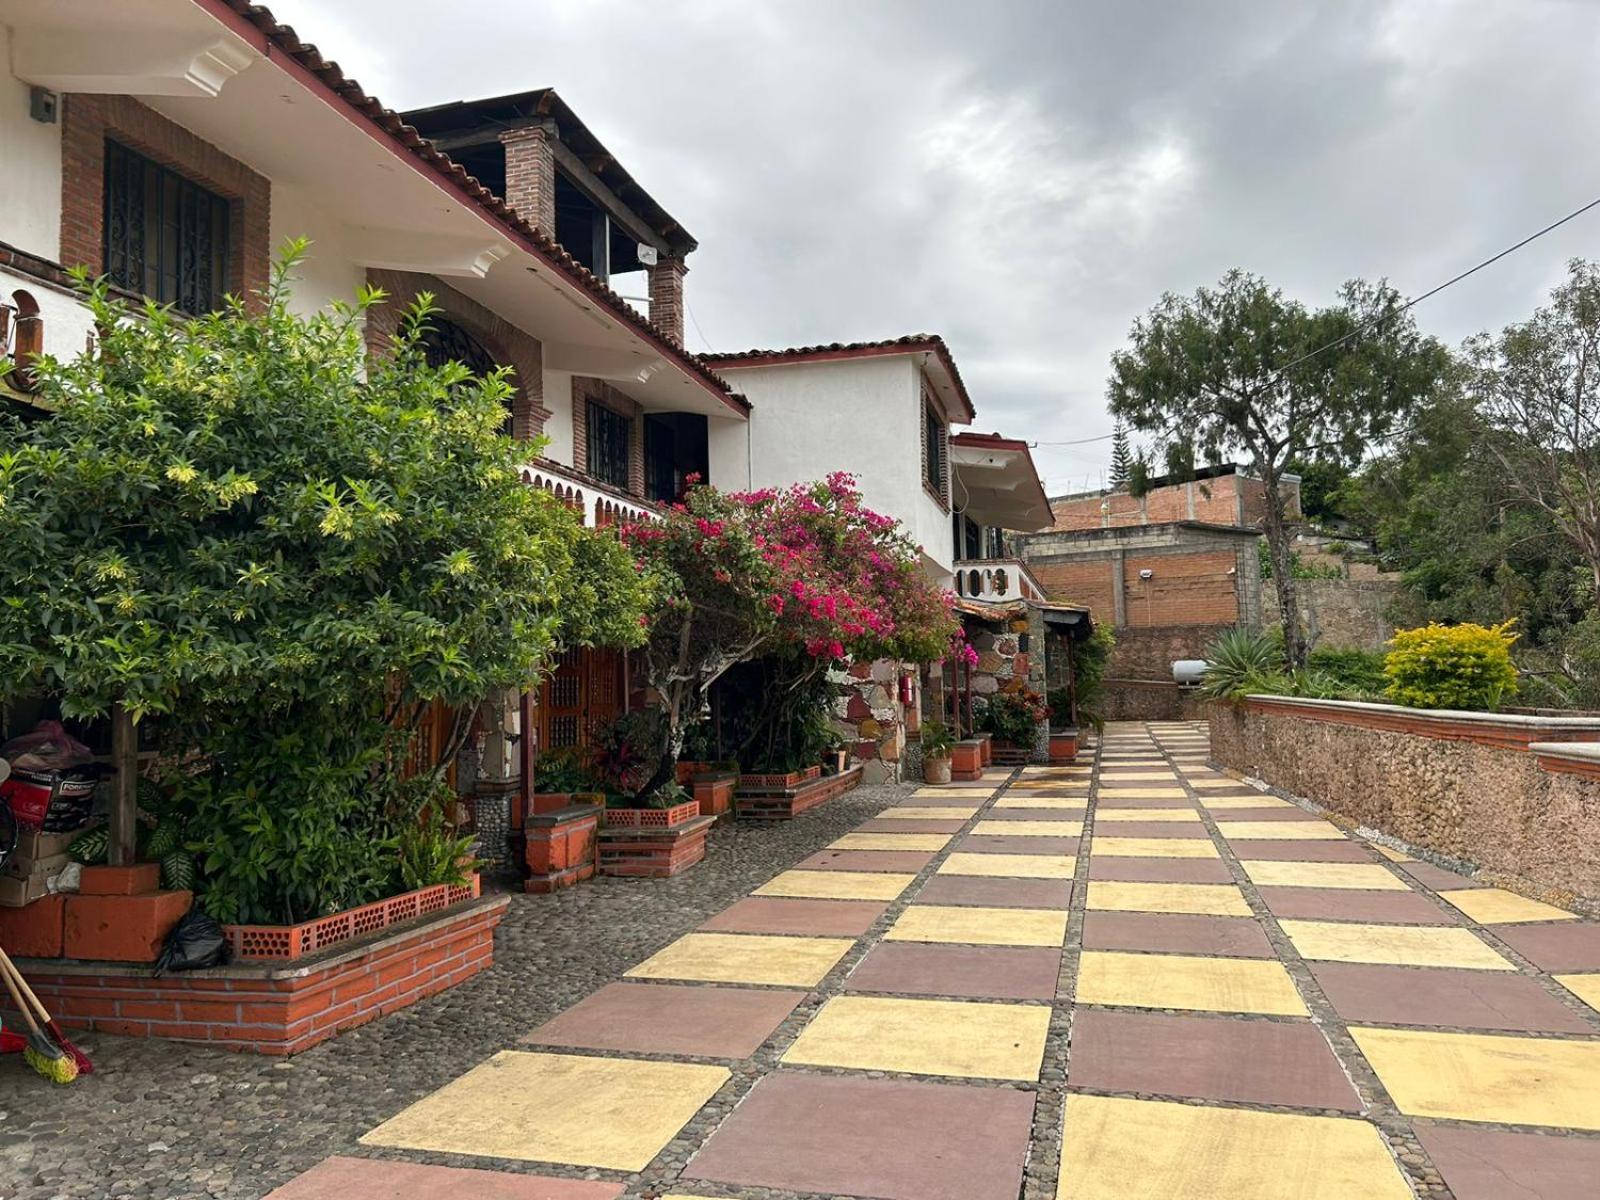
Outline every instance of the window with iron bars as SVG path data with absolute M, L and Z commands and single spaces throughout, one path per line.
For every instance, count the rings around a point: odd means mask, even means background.
M 196 316 L 219 308 L 227 286 L 231 214 L 228 200 L 109 138 L 105 146 L 104 177 L 104 268 L 112 283 Z
M 595 479 L 625 491 L 629 487 L 630 476 L 631 422 L 629 418 L 594 400 L 587 402 L 586 424 L 587 428 L 587 456 L 586 471 Z

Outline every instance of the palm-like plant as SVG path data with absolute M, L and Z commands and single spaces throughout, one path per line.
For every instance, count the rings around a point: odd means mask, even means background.
M 1284 654 L 1281 642 L 1271 634 L 1238 628 L 1224 632 L 1206 651 L 1207 668 L 1199 689 L 1208 699 L 1227 700 L 1235 699 L 1254 691 L 1284 691 Z

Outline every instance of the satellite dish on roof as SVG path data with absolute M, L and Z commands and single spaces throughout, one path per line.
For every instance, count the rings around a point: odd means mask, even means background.
M 637 258 L 640 263 L 646 266 L 655 266 L 658 261 L 658 253 L 655 247 L 641 242 L 637 248 Z

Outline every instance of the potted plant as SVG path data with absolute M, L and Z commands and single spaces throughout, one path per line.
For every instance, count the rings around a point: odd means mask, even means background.
M 848 754 L 843 738 L 837 731 L 830 729 L 821 752 L 821 758 L 824 773 L 830 775 L 842 774 L 846 770 Z
M 580 748 L 571 747 L 552 751 L 540 756 L 535 765 L 534 784 L 529 800 L 530 812 L 541 814 L 580 804 L 599 806 L 604 803 L 605 797 L 594 771 L 588 764 L 586 755 Z
M 948 784 L 951 780 L 951 753 L 956 743 L 951 731 L 942 721 L 931 719 L 924 722 L 921 733 L 921 740 L 924 780 L 930 784 Z
M 1050 710 L 1043 697 L 1030 690 L 1024 689 L 1016 692 L 1003 692 L 991 696 L 978 718 L 980 725 L 993 736 L 997 757 L 1032 756 L 1039 726 L 1048 721 Z

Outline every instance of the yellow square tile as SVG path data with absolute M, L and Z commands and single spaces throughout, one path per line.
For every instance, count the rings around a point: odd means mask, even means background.
M 1366 890 L 1409 891 L 1408 886 L 1380 864 L 1365 864 L 1243 860 L 1241 864 L 1252 882 L 1260 886 L 1288 886 Z
M 981 820 L 973 826 L 973 834 L 989 836 L 1026 836 L 1079 837 L 1082 832 L 1082 822 L 1077 820 Z
M 1083 781 L 1019 780 L 1011 785 L 1009 792 L 1028 792 L 1071 793 L 1087 795 L 1088 783 Z
M 1116 786 L 1103 781 L 1099 793 L 1100 799 L 1134 799 L 1187 798 L 1187 791 L 1178 787 L 1132 787 Z
M 754 891 L 754 896 L 852 900 L 894 900 L 917 878 L 914 874 L 790 870 L 781 873 Z
M 1412 857 L 1402 852 L 1377 843 L 1369 843 L 1370 846 L 1382 856 L 1392 862 L 1403 863 L 1416 861 Z
M 1230 884 L 1202 884 L 1127 882 L 1091 880 L 1088 885 L 1087 909 L 1101 911 L 1122 911 L 1248 917 L 1253 915 L 1239 888 Z
M 1295 807 L 1287 801 L 1266 794 L 1241 796 L 1209 796 L 1202 794 L 1199 798 L 1200 805 L 1210 810 L 1246 809 L 1288 807 Z
M 1439 895 L 1479 924 L 1504 924 L 1568 920 L 1578 919 L 1576 914 L 1505 890 L 1491 888 L 1444 891 Z
M 988 784 L 944 785 L 918 788 L 913 794 L 913 798 L 944 797 L 949 798 L 956 797 L 978 801 L 992 793 L 996 789 Z
M 1240 781 L 1226 776 L 1211 776 L 1190 774 L 1186 777 L 1190 786 L 1198 790 L 1203 791 L 1210 789 L 1226 789 L 1240 786 Z
M 1101 807 L 1096 810 L 1095 821 L 1118 822 L 1160 822 L 1201 824 L 1201 818 L 1197 810 L 1182 808 L 1176 809 L 1107 808 Z
M 962 1077 L 1037 1081 L 1051 1012 L 1047 1006 L 844 996 L 830 998 L 783 1056 L 783 1063 Z
M 1600 1011 L 1600 974 L 1566 974 L 1553 976 L 1556 980 L 1590 1007 Z
M 710 933 L 688 933 L 624 973 L 627 977 L 810 987 L 818 984 L 854 944 L 853 939 Z
M 1137 771 L 1117 772 L 1103 771 L 1101 777 L 1102 786 L 1119 786 L 1123 784 L 1153 782 L 1172 784 L 1177 783 L 1177 777 L 1173 771 Z
M 1084 797 L 1037 796 L 1025 793 L 1009 792 L 994 803 L 996 809 L 1026 808 L 1033 809 L 1086 810 L 1088 800 Z
M 928 806 L 904 805 L 888 808 L 877 814 L 876 820 L 965 820 L 976 813 L 979 805 L 969 805 Z
M 1062 855 L 1000 854 L 952 852 L 936 873 L 954 875 L 1019 878 L 1071 879 L 1075 871 L 1075 857 Z
M 1374 1125 L 1362 1120 L 1074 1094 L 1067 1096 L 1057 1200 L 1380 1200 L 1411 1200 L 1413 1193 Z
M 914 904 L 907 907 L 885 936 L 885 940 L 989 945 L 1059 947 L 1065 942 L 1068 914 L 1065 910 L 924 905 Z
M 1217 858 L 1221 855 L 1210 838 L 1150 838 L 1107 836 L 1096 834 L 1092 846 L 1092 853 L 1103 856 L 1122 856 L 1176 858 Z
M 1350 1032 L 1401 1112 L 1414 1116 L 1592 1130 L 1600 1129 L 1600 1043 L 1486 1035 L 1352 1027 Z
M 367 1145 L 631 1171 L 642 1170 L 731 1076 L 719 1066 L 513 1051 L 503 1051 L 407 1108 L 359 1139 Z
M 1218 828 L 1223 835 L 1231 839 L 1280 840 L 1344 840 L 1345 835 L 1339 828 L 1328 822 L 1318 820 L 1296 821 L 1233 821 L 1218 819 Z
M 1149 1008 L 1303 1016 L 1309 1015 L 1286 969 L 1278 961 L 1213 958 L 1159 954 L 1086 951 L 1081 956 L 1076 993 L 1077 1003 Z
M 950 835 L 942 834 L 892 833 L 848 833 L 829 844 L 828 849 L 849 850 L 937 851 L 944 848 L 951 839 Z
M 1278 923 L 1303 957 L 1314 960 L 1427 967 L 1450 967 L 1487 970 L 1514 970 L 1515 966 L 1467 929 L 1454 927 L 1326 922 L 1284 919 Z

